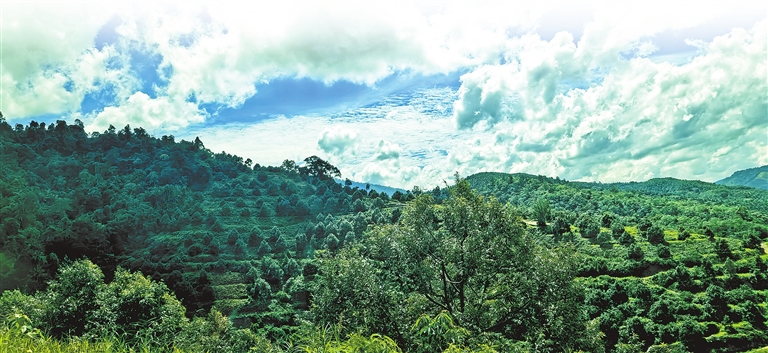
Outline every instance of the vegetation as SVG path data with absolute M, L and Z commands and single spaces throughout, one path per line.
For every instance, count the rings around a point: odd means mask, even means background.
M 593 184 L 570 182 L 522 174 L 481 173 L 468 178 L 473 187 L 485 194 L 496 195 L 501 200 L 523 208 L 529 204 L 528 218 L 537 219 L 543 202 L 551 205 L 552 220 L 546 227 L 544 241 L 556 244 L 572 243 L 579 255 L 578 283 L 585 288 L 584 297 L 588 317 L 598 322 L 606 350 L 646 350 L 659 345 L 683 344 L 681 349 L 695 352 L 744 350 L 766 345 L 766 299 L 768 280 L 765 249 L 768 196 L 765 191 L 747 188 L 734 188 L 692 181 L 657 179 L 642 183 Z
M 738 171 L 729 177 L 715 182 L 716 184 L 732 186 L 744 186 L 768 190 L 768 165 L 764 166 Z
M 766 298 L 768 291 L 768 191 L 669 179 L 614 184 L 578 183 L 521 174 L 484 173 L 457 180 L 452 187 L 383 193 L 338 182 L 340 170 L 315 156 L 269 168 L 223 152 L 214 154 L 199 141 L 176 141 L 173 136 L 152 137 L 140 128 L 109 129 L 103 133 L 86 134 L 80 122 L 10 126 L 0 120 L 0 352 L 139 351 L 200 352 L 350 352 L 703 351 L 743 351 L 768 345 Z

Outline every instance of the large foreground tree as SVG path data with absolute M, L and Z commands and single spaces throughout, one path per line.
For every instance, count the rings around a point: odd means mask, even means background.
M 451 191 L 451 197 L 441 205 L 435 205 L 430 195 L 421 195 L 407 206 L 398 224 L 381 226 L 371 231 L 361 245 L 322 260 L 320 287 L 315 300 L 315 314 L 318 319 L 329 322 L 344 321 L 354 329 L 380 331 L 398 338 L 408 336 L 409 326 L 421 315 L 445 312 L 455 318 L 457 324 L 476 333 L 498 334 L 510 339 L 535 342 L 559 349 L 577 348 L 585 330 L 585 316 L 581 308 L 579 292 L 574 282 L 576 261 L 572 248 L 545 248 L 525 231 L 524 224 L 516 212 L 494 199 L 485 199 L 472 190 L 467 181 L 459 178 Z M 365 310 L 366 321 L 357 322 L 360 313 L 354 310 Z

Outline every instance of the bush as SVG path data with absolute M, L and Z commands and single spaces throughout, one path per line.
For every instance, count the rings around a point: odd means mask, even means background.
M 622 244 L 631 244 L 635 242 L 634 237 L 625 230 L 618 239 L 618 241 Z
M 634 260 L 641 260 L 645 257 L 644 253 L 640 247 L 636 244 L 631 244 L 627 251 L 628 255 L 627 255 L 629 259 Z
M 649 227 L 647 231 L 646 232 L 646 237 L 649 243 L 656 245 L 666 243 L 664 238 L 664 234 L 663 230 L 659 227 L 654 225 L 654 226 Z
M 669 247 L 664 245 L 660 245 L 657 249 L 657 256 L 662 259 L 668 259 L 671 257 L 671 253 Z

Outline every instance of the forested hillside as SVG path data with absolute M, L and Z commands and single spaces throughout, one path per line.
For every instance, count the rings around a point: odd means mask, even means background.
M 768 236 L 768 192 L 750 188 L 734 188 L 693 181 L 670 179 L 655 179 L 641 183 L 577 183 L 524 174 L 481 173 L 468 178 L 473 187 L 483 193 L 520 207 L 528 218 L 536 221 L 538 230 L 554 243 L 573 243 L 580 257 L 577 282 L 584 286 L 585 303 L 590 318 L 597 319 L 607 348 L 632 346 L 644 350 L 652 343 L 682 343 L 689 351 L 738 350 L 766 344 L 766 295 L 768 287 L 768 270 L 765 240 Z
M 32 123 L 28 126 L 0 124 L 0 171 L 3 176 L 0 186 L 0 206 L 3 289 L 18 288 L 29 291 L 46 288 L 46 282 L 54 277 L 61 265 L 80 258 L 88 258 L 103 269 L 108 280 L 118 266 L 141 272 L 165 283 L 186 306 L 189 314 L 206 314 L 213 307 L 232 317 L 238 325 L 272 329 L 281 336 L 287 327 L 295 325 L 296 308 L 307 309 L 309 304 L 304 281 L 314 276 L 317 268 L 309 260 L 316 250 L 338 248 L 362 235 L 368 224 L 387 222 L 413 194 L 395 193 L 394 197 L 338 184 L 332 178 L 341 176 L 335 167 L 316 157 L 308 158 L 301 167 L 289 162 L 279 167 L 263 167 L 238 157 L 205 149 L 201 140 L 176 142 L 173 136 L 151 137 L 141 128 L 110 129 L 102 133 L 86 134 L 79 123 L 69 125 L 60 121 L 50 125 Z
M 768 190 L 768 165 L 764 166 L 737 171 L 729 177 L 715 182 L 716 184 L 732 186 L 744 186 Z
M 0 336 L 0 345 L 40 350 L 52 337 L 70 351 L 86 351 L 76 343 L 86 339 L 96 347 L 148 348 L 163 351 L 247 351 L 372 352 L 640 351 L 652 347 L 669 351 L 742 351 L 768 344 L 766 329 L 768 191 L 669 179 L 613 184 L 579 183 L 522 174 L 485 173 L 457 179 L 452 187 L 385 193 L 344 181 L 337 168 L 316 156 L 270 168 L 223 152 L 214 154 L 200 141 L 176 141 L 173 136 L 154 137 L 141 128 L 126 127 L 88 134 L 80 123 L 10 125 L 0 120 Z

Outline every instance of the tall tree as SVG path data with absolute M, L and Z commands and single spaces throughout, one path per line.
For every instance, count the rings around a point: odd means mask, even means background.
M 317 177 L 321 179 L 340 178 L 341 174 L 338 168 L 332 165 L 326 161 L 316 156 L 311 156 L 304 159 L 305 165 L 298 168 L 300 174 L 312 176 Z
M 397 321 L 413 322 L 423 313 L 434 315 L 446 310 L 462 326 L 474 332 L 495 332 L 514 339 L 535 339 L 546 336 L 559 350 L 571 347 L 584 327 L 578 291 L 574 283 L 576 262 L 572 249 L 559 248 L 549 249 L 536 245 L 524 230 L 522 220 L 518 214 L 493 198 L 487 200 L 472 190 L 466 180 L 458 179 L 451 191 L 451 197 L 441 205 L 436 205 L 430 193 L 422 194 L 406 207 L 399 224 L 378 227 L 370 233 L 359 250 L 343 252 L 337 259 L 344 263 L 356 262 L 358 272 L 368 267 L 373 273 L 360 273 L 349 279 L 367 278 L 381 303 L 403 301 L 422 304 L 406 313 L 384 305 L 378 307 L 385 311 L 372 316 L 384 319 L 393 318 Z M 315 302 L 328 303 L 343 301 L 348 308 L 371 307 L 365 296 L 360 296 L 360 302 L 350 301 L 340 289 L 355 286 L 339 283 L 348 277 L 338 269 L 339 264 L 333 258 L 322 261 L 320 287 Z M 324 306 L 321 317 L 329 323 L 337 318 L 354 316 L 355 312 L 340 306 L 335 313 Z

